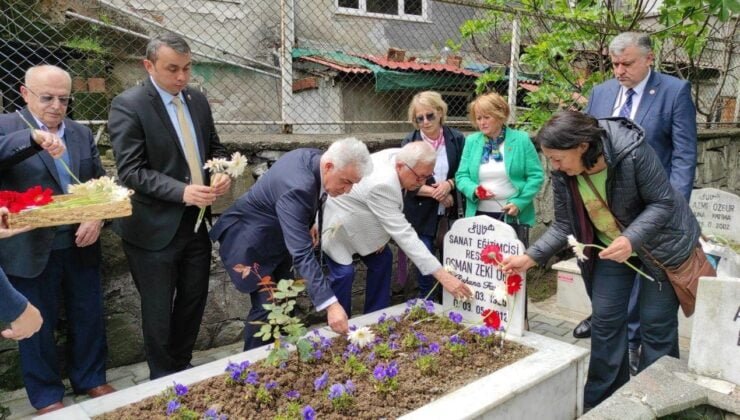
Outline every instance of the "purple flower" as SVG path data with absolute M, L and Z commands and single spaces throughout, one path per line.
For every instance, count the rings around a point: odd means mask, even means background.
M 166 410 L 166 415 L 169 416 L 173 414 L 179 410 L 181 406 L 180 402 L 178 400 L 174 399 L 168 402 Z
M 259 381 L 259 378 L 257 373 L 253 371 L 250 371 L 247 376 L 245 382 L 252 385 L 257 385 Z
M 376 356 L 375 357 L 375 352 L 371 352 L 366 356 L 366 360 L 369 362 L 371 362 L 375 360 Z
M 416 338 L 423 343 L 427 342 L 428 340 L 424 334 L 420 332 L 414 332 Z
M 344 385 L 347 394 L 353 394 L 355 390 L 355 387 L 353 383 L 349 378 Z
M 182 384 L 179 384 L 173 381 L 174 385 L 174 391 L 176 396 L 180 397 L 186 395 L 188 392 L 188 387 Z
M 274 389 L 278 386 L 277 382 L 273 381 L 270 381 L 265 384 L 265 389 L 269 391 Z
M 413 299 L 411 299 L 406 302 L 406 306 L 410 308 L 416 305 L 417 299 L 415 298 Z
M 206 420 L 217 420 L 226 419 L 226 415 L 219 415 L 216 410 L 217 409 L 211 408 L 210 407 L 203 415 L 203 419 Z
M 385 379 L 387 375 L 386 374 L 385 366 L 382 364 L 377 364 L 375 368 L 373 374 L 376 380 L 381 381 Z
M 479 325 L 481 326 L 476 326 L 470 329 L 472 330 L 470 331 L 484 338 L 489 336 L 491 335 L 496 331 L 492 328 L 484 325 Z
M 428 348 L 431 353 L 439 353 L 440 349 L 440 347 L 438 343 L 434 342 L 430 344 Z
M 387 317 L 387 315 L 386 313 L 382 313 L 380 317 L 378 319 L 377 323 L 380 324 L 385 322 Z
M 465 342 L 461 337 L 457 335 L 452 335 L 454 336 L 450 337 L 450 343 L 452 344 L 463 345 L 467 344 Z
M 329 390 L 328 398 L 331 400 L 341 397 L 343 395 L 345 390 L 343 385 L 338 383 L 332 385 Z
M 291 390 L 285 393 L 286 398 L 293 400 L 293 399 L 297 399 L 300 397 L 300 393 L 296 390 Z
M 392 350 L 398 350 L 400 347 L 398 343 L 394 341 L 391 341 L 389 344 L 389 348 Z
M 424 308 L 428 314 L 434 314 L 435 310 L 435 306 L 432 300 L 425 300 L 424 303 Z
M 239 366 L 240 369 L 243 370 L 247 369 L 251 364 L 248 360 L 244 360 L 246 361 L 241 362 Z
M 462 323 L 462 314 L 452 311 L 448 314 L 450 320 L 454 323 L 458 325 L 461 321 Z
M 323 355 L 323 354 L 322 350 L 318 349 L 320 350 L 315 350 L 312 354 L 313 358 L 316 359 L 321 359 Z
M 303 420 L 315 420 L 316 416 L 316 412 L 310 405 L 306 405 L 308 406 L 303 407 L 302 412 Z
M 353 331 L 357 330 L 358 327 L 355 325 L 350 325 L 349 327 L 349 331 Z
M 392 361 L 388 366 L 386 370 L 386 373 L 389 378 L 391 378 L 395 377 L 398 373 L 398 368 L 397 363 L 396 361 Z
M 315 379 L 314 384 L 315 390 L 320 390 L 327 386 L 328 380 L 328 371 L 325 371 L 321 376 Z

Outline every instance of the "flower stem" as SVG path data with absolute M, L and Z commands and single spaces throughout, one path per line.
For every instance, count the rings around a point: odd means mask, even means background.
M 76 183 L 80 184 L 81 182 L 72 172 L 64 160 L 60 157 L 56 159 L 59 160 L 61 163 L 63 167 L 70 176 Z M 23 115 L 20 111 L 19 109 L 18 111 L 16 111 L 18 115 L 21 119 L 28 127 L 32 132 L 36 129 Z
M 631 268 L 639 274 L 652 281 L 656 281 L 652 277 L 648 275 L 639 269 L 631 263 L 625 259 L 624 264 L 625 264 Z M 592 247 L 603 250 L 607 248 L 604 247 L 599 245 L 593 244 L 583 244 L 584 247 Z

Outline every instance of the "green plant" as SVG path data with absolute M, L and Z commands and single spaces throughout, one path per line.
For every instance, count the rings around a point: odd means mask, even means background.
M 85 36 L 87 37 L 77 37 L 70 39 L 64 43 L 65 46 L 71 48 L 86 52 L 93 53 L 102 54 L 106 52 L 105 48 L 102 45 L 97 38 L 93 37 Z
M 402 339 L 401 345 L 404 349 L 413 350 L 419 347 L 422 343 L 418 336 L 413 332 L 408 332 Z
M 374 352 L 377 358 L 386 360 L 391 358 L 393 355 L 393 351 L 388 343 L 383 342 L 374 347 Z
M 344 370 L 349 376 L 354 377 L 368 372 L 368 369 L 363 362 L 358 359 L 355 355 L 350 355 L 345 362 Z
M 419 369 L 422 374 L 428 376 L 434 375 L 438 372 L 439 364 L 438 357 L 435 355 L 429 354 L 418 357 L 415 362 L 416 365 Z

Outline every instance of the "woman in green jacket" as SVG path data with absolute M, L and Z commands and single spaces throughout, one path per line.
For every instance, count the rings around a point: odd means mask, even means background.
M 469 111 L 470 120 L 479 131 L 472 134 L 466 138 L 460 165 L 455 177 L 457 188 L 467 198 L 465 216 L 467 217 L 483 214 L 499 219 L 505 219 L 506 223 L 533 226 L 535 222 L 534 198 L 542 186 L 544 174 L 537 152 L 527 133 L 510 128 L 505 125 L 510 113 L 508 103 L 497 93 L 489 93 L 479 97 L 470 104 Z M 519 239 L 528 247 L 528 234 L 523 234 Z M 529 230 L 521 229 L 518 233 Z

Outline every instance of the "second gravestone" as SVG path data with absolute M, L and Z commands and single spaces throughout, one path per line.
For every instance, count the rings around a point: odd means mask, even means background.
M 508 334 L 521 336 L 523 329 L 525 309 L 524 295 L 526 286 L 525 275 L 521 274 L 521 288 L 512 295 L 508 295 L 506 277 L 496 264 L 487 264 L 481 260 L 481 252 L 487 245 L 497 245 L 502 257 L 523 254 L 524 249 L 511 226 L 487 216 L 478 216 L 457 220 L 445 237 L 444 248 L 444 265 L 454 273 L 457 277 L 471 288 L 474 298 L 468 301 L 460 301 L 445 291 L 443 297 L 443 306 L 453 307 L 462 314 L 465 320 L 472 323 L 482 323 L 484 310 L 496 311 L 501 320 L 501 324 Z

